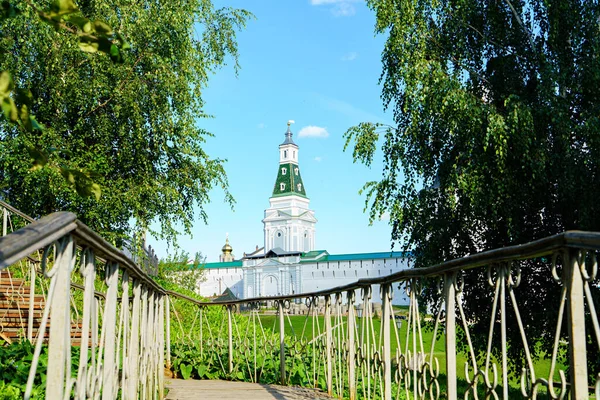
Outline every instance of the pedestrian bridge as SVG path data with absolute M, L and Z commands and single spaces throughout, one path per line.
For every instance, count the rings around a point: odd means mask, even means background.
M 386 277 L 363 279 L 345 286 L 312 293 L 219 302 L 203 302 L 160 286 L 149 274 L 142 256 L 137 263 L 99 236 L 70 213 L 59 212 L 34 221 L 1 201 L 4 234 L 0 241 L 0 344 L 22 340 L 31 343 L 31 354 L 21 360 L 28 363 L 23 397 L 128 399 L 245 398 L 303 399 L 308 398 L 393 399 L 521 398 L 584 399 L 600 397 L 600 328 L 598 314 L 599 294 L 597 256 L 600 245 L 600 233 L 567 232 L 530 243 L 483 252 L 422 269 L 408 269 Z M 548 310 L 530 310 L 522 298 L 543 284 L 550 288 L 540 294 L 548 297 Z M 395 305 L 392 287 L 404 287 L 410 300 L 408 305 Z M 381 305 L 371 304 L 372 292 L 380 291 Z M 524 316 L 534 314 L 534 324 Z

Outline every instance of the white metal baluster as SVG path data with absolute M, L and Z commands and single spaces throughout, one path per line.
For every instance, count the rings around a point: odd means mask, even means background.
M 392 289 L 390 284 L 381 284 L 382 310 L 382 317 L 383 349 L 384 389 L 383 398 L 386 400 L 391 400 L 392 395 L 391 378 L 391 344 L 390 329 L 391 331 L 390 321 L 392 316 L 391 311 Z
M 77 378 L 77 386 L 76 388 L 77 398 L 82 399 L 88 398 L 86 392 L 88 388 L 88 354 L 87 350 L 89 346 L 89 339 L 91 320 L 93 317 L 94 291 L 95 269 L 94 255 L 91 249 L 87 249 L 82 252 L 82 259 L 80 273 L 84 279 L 84 292 L 82 322 L 79 368 Z M 91 370 L 93 375 L 94 369 Z
M 325 299 L 325 313 L 324 317 L 325 321 L 326 339 L 326 381 L 328 394 L 331 396 L 333 395 L 333 384 L 332 351 L 333 338 L 332 337 L 331 312 L 331 296 L 326 294 Z
M 164 387 L 164 375 L 163 370 L 165 363 L 164 353 L 165 345 L 165 337 L 164 333 L 165 319 L 165 309 L 167 305 L 167 295 L 160 295 L 159 311 L 158 328 L 157 330 L 159 335 L 159 350 L 158 375 L 158 393 L 159 399 L 163 399 Z
M 33 329 L 35 294 L 36 272 L 35 264 L 33 262 L 29 261 L 30 288 L 29 301 L 28 325 L 27 328 L 27 337 L 30 343 L 33 343 Z
M 570 250 L 565 264 L 567 283 L 567 300 L 568 298 L 567 310 L 569 341 L 569 348 L 571 391 L 571 397 L 575 399 L 588 399 L 588 377 L 586 353 L 586 345 L 587 341 L 586 337 L 583 281 L 581 276 L 580 265 L 584 260 L 579 250 Z
M 159 365 L 160 353 L 165 349 L 160 347 L 162 343 L 159 338 L 160 336 L 160 330 L 164 327 L 159 325 L 160 303 L 161 301 L 159 292 L 154 292 L 154 310 L 152 331 L 153 341 L 152 366 L 153 364 L 153 398 L 157 399 L 158 395 L 159 379 Z M 160 368 L 163 373 L 162 368 L 164 367 L 164 363 Z
M 66 365 L 69 358 L 67 354 L 70 350 L 70 320 L 69 316 L 70 306 L 69 300 L 70 286 L 70 272 L 75 261 L 73 237 L 69 236 L 62 239 L 57 246 L 57 254 L 55 262 L 56 284 L 53 297 L 50 306 L 50 316 L 52 323 L 50 327 L 48 354 L 46 399 L 63 399 L 65 392 L 65 379 L 70 378 L 70 364 Z M 43 342 L 43 330 L 39 336 L 38 343 Z
M 127 358 L 128 360 L 125 374 L 127 389 L 124 393 L 124 398 L 128 400 L 138 399 L 138 389 L 139 385 L 138 381 L 139 375 L 139 360 L 140 338 L 139 330 L 140 322 L 141 285 L 139 279 L 133 279 L 133 296 L 131 326 L 130 341 Z
M 118 264 L 111 262 L 107 262 L 106 267 L 106 283 L 108 287 L 106 296 L 105 311 L 103 315 L 103 323 L 102 329 L 104 341 L 102 396 L 102 400 L 110 400 L 116 397 L 118 382 L 115 382 L 114 369 L 117 368 L 115 360 L 115 356 L 116 326 L 117 322 L 116 317 L 119 271 Z
M 3 208 L 3 217 L 2 232 L 2 236 L 6 236 L 7 235 L 8 217 L 8 210 L 5 208 Z
M 227 318 L 228 328 L 227 332 L 228 336 L 228 368 L 227 373 L 231 375 L 233 371 L 233 339 L 232 316 L 232 312 L 231 305 L 226 305 L 227 313 Z
M 169 295 L 165 295 L 164 298 L 165 305 L 166 333 L 166 366 L 169 370 L 171 367 L 171 338 L 170 315 L 171 303 Z M 202 314 L 200 310 L 200 332 L 202 332 Z M 200 337 L 200 342 L 202 341 L 202 337 Z
M 281 386 L 286 384 L 285 359 L 284 326 L 284 317 L 283 304 L 283 300 L 278 300 L 279 324 L 279 328 L 280 360 L 280 364 Z
M 138 361 L 139 365 L 139 382 L 141 385 L 141 398 L 144 399 L 147 397 L 147 358 L 146 360 L 147 352 L 147 320 L 148 298 L 148 290 L 146 285 L 142 285 L 141 319 L 140 330 L 140 355 Z
M 371 399 L 371 364 L 373 356 L 371 349 L 369 322 L 371 322 L 370 309 L 371 287 L 362 287 L 363 302 L 362 303 L 362 317 L 360 323 L 361 327 L 361 331 L 359 343 L 359 348 L 361 352 L 361 358 L 359 364 L 359 370 L 361 373 L 361 378 L 364 378 L 363 373 L 366 367 L 366 386 L 363 380 L 363 397 L 366 391 L 366 398 Z M 362 367 L 363 359 L 366 366 Z
M 128 359 L 127 355 L 128 347 L 127 348 L 130 319 L 129 298 L 129 272 L 125 269 L 123 270 L 121 286 L 122 286 L 121 312 L 123 323 L 123 335 L 119 345 L 122 343 L 122 355 L 119 357 L 122 361 L 122 367 L 121 390 L 122 396 L 126 396 L 127 385 L 126 378 L 125 380 L 128 364 Z
M 446 355 L 447 397 L 448 395 L 448 400 L 457 400 L 457 377 L 456 370 L 457 366 L 456 359 L 456 336 L 455 287 L 456 273 L 449 273 L 444 276 L 446 323 L 445 347 Z
M 154 353 L 155 346 L 154 331 L 154 320 L 155 300 L 156 294 L 153 290 L 149 292 L 148 304 L 147 323 L 144 328 L 147 336 L 146 357 L 145 355 L 146 365 L 146 377 L 147 387 L 146 398 L 151 399 L 154 392 Z
M 355 377 L 356 369 L 355 332 L 355 313 L 354 304 L 355 294 L 353 290 L 347 292 L 348 316 L 348 341 L 347 345 L 348 355 L 348 372 L 349 392 L 350 400 L 356 399 L 356 379 Z

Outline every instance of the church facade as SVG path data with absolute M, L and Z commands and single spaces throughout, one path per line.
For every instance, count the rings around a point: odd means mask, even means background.
M 228 288 L 239 298 L 248 298 L 307 293 L 331 288 L 351 283 L 362 278 L 370 278 L 389 275 L 408 267 L 408 260 L 403 253 L 390 251 L 374 253 L 342 254 L 330 254 L 325 250 L 316 250 L 315 243 L 317 221 L 314 211 L 310 209 L 310 202 L 301 176 L 299 164 L 299 148 L 294 141 L 289 122 L 284 142 L 279 147 L 279 163 L 274 187 L 269 202 L 269 208 L 265 210 L 263 222 L 264 230 L 264 246 L 246 254 L 239 260 L 234 259 L 231 246 L 227 237 L 219 262 L 205 264 L 205 281 L 199 284 L 199 293 L 204 296 L 212 296 L 220 294 Z M 394 304 L 405 304 L 409 301 L 402 289 L 394 288 Z M 379 301 L 379 289 L 373 288 L 373 301 Z

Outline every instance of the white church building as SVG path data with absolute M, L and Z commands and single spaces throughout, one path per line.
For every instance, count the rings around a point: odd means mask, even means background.
M 228 288 L 236 297 L 245 299 L 249 298 L 306 293 L 340 286 L 354 282 L 361 278 L 370 278 L 389 275 L 408 267 L 408 261 L 403 252 L 389 252 L 346 254 L 331 254 L 325 250 L 316 250 L 316 227 L 317 221 L 314 211 L 310 209 L 310 202 L 301 176 L 299 164 L 299 147 L 293 141 L 289 122 L 285 140 L 279 147 L 279 166 L 272 195 L 269 200 L 270 206 L 264 213 L 264 246 L 244 255 L 241 259 L 235 260 L 232 247 L 227 238 L 219 262 L 208 263 L 204 264 L 206 280 L 199 285 L 199 294 L 208 297 L 221 294 Z M 403 290 L 395 287 L 393 304 L 407 304 L 408 300 Z M 379 288 L 373 288 L 373 301 L 379 301 Z

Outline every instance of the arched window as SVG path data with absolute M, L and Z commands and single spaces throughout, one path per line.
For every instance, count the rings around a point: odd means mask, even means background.
M 299 170 L 300 169 L 296 168 L 294 170 L 295 175 L 298 175 L 299 174 Z
M 282 168 L 282 175 L 286 175 L 287 171 L 287 169 L 286 168 Z
M 302 185 L 303 184 L 299 183 L 297 185 L 297 190 L 300 192 L 302 189 Z
M 287 159 L 287 150 L 284 150 L 284 159 Z
M 283 191 L 285 190 L 285 183 L 280 183 L 280 190 Z

